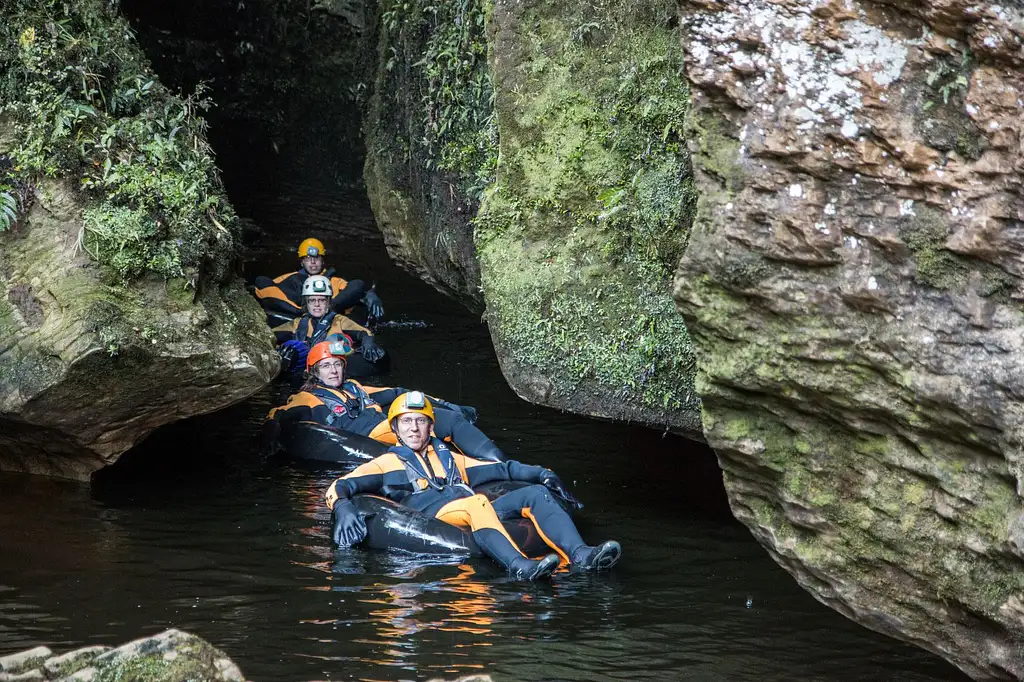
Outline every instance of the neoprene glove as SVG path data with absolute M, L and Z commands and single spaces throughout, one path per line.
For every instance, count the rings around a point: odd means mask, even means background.
M 469 423 L 475 423 L 478 417 L 476 409 L 474 407 L 470 406 L 457 405 L 458 410 L 460 410 L 462 414 Z
M 292 339 L 285 342 L 278 348 L 278 352 L 281 356 L 282 360 L 282 370 L 290 372 L 296 371 L 299 368 L 304 366 L 309 350 L 308 345 L 301 341 Z
M 379 297 L 373 289 L 370 289 L 365 295 L 362 300 L 366 306 L 370 317 L 380 319 L 384 317 L 384 310 L 381 299 Z
M 570 492 L 558 476 L 550 470 L 546 470 L 540 477 L 540 483 L 549 489 L 556 496 L 563 500 L 572 509 L 579 510 L 583 510 L 583 503 Z
M 384 356 L 385 352 L 381 347 L 377 345 L 372 336 L 366 335 L 363 339 L 359 349 L 364 358 L 370 362 L 375 362 L 379 360 Z
M 333 510 L 333 540 L 339 547 L 349 547 L 365 540 L 367 529 L 365 522 L 359 515 L 353 503 L 346 499 L 339 499 L 335 504 Z

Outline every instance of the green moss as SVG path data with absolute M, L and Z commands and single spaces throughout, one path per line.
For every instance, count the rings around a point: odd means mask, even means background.
M 972 272 L 977 273 L 980 279 L 979 295 L 986 297 L 994 296 L 998 297 L 1005 296 L 1013 286 L 1014 281 L 1012 277 L 992 264 L 948 251 L 945 246 L 948 235 L 948 224 L 939 212 L 926 206 L 915 206 L 915 215 L 905 217 L 899 227 L 899 234 L 913 254 L 916 267 L 916 279 L 923 284 L 941 289 L 956 289 L 965 287 Z
M 1000 481 L 987 486 L 982 492 L 983 500 L 971 509 L 967 513 L 972 522 L 987 535 L 987 539 L 993 542 L 1000 543 L 1007 541 L 1011 521 L 1015 520 L 1022 512 L 1022 504 L 1013 485 L 1005 481 Z
M 110 3 L 94 0 L 71 3 L 47 3 L 13 0 L 5 5 L 0 32 L 0 111 L 16 134 L 8 137 L 10 170 L 0 163 L 0 186 L 6 182 L 33 183 L 40 177 L 76 178 L 86 198 L 82 244 L 94 259 L 108 267 L 116 279 L 124 281 L 152 272 L 162 277 L 187 277 L 194 285 L 200 271 L 213 281 L 227 276 L 236 257 L 237 240 L 232 211 L 222 195 L 222 188 L 205 136 L 205 124 L 198 114 L 208 103 L 199 97 L 177 98 L 159 84 L 134 41 L 129 26 Z
M 936 288 L 948 289 L 963 286 L 966 282 L 969 271 L 960 257 L 945 249 L 948 225 L 941 215 L 935 210 L 921 206 L 915 208 L 915 215 L 905 217 L 899 228 L 900 236 L 914 255 L 916 267 L 916 279 L 920 282 Z
M 926 486 L 921 481 L 914 481 L 904 485 L 903 490 L 903 499 L 907 504 L 915 507 L 920 505 L 925 499 L 927 490 Z
M 674 12 L 672 3 L 649 0 L 631 3 L 540 3 L 500 16 L 494 29 L 500 35 L 517 35 L 516 45 L 501 45 L 509 54 L 492 54 L 499 86 L 495 103 L 501 159 L 495 184 L 485 195 L 476 222 L 475 235 L 491 328 L 504 350 L 523 365 L 537 367 L 564 401 L 593 381 L 605 392 L 654 408 L 676 410 L 693 403 L 694 358 L 689 336 L 672 300 L 669 280 L 687 244 L 695 199 L 683 131 L 690 96 L 681 77 L 682 57 L 678 37 L 665 23 Z
M 95 678 L 97 682 L 203 682 L 210 679 L 211 666 L 203 661 L 180 656 L 172 661 L 165 661 L 160 655 L 149 655 L 133 658 L 121 664 L 103 667 Z
M 738 162 L 741 143 L 735 136 L 729 132 L 730 126 L 725 120 L 705 112 L 701 115 L 691 114 L 687 120 L 687 127 L 690 137 L 696 142 L 697 151 L 694 155 L 694 163 L 707 172 L 717 177 L 730 194 L 737 192 L 742 185 L 744 173 L 742 166 Z
M 470 0 L 465 3 L 435 3 L 424 0 L 387 0 L 379 4 L 380 24 L 378 46 L 382 59 L 376 78 L 377 85 L 368 120 L 367 136 L 374 154 L 418 166 L 419 170 L 447 175 L 456 183 L 460 195 L 476 200 L 493 180 L 497 157 L 497 132 L 493 117 L 493 90 L 487 62 L 488 43 L 484 30 L 491 7 L 487 0 Z
M 741 255 L 728 260 L 723 264 L 718 273 L 720 281 L 727 286 L 740 290 L 750 288 L 772 275 L 775 271 L 772 266 L 767 263 L 763 257 L 750 252 L 745 252 Z

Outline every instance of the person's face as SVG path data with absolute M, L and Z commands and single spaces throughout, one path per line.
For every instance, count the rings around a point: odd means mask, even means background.
M 344 378 L 344 372 L 345 366 L 343 361 L 337 358 L 331 357 L 318 362 L 315 368 L 316 374 L 321 383 L 327 386 L 334 388 L 341 386 Z
M 316 256 L 306 256 L 301 259 L 300 262 L 303 268 L 308 274 L 313 275 L 319 274 L 323 268 L 323 256 L 318 255 Z
M 414 414 L 404 414 L 396 418 L 396 426 L 398 435 L 405 444 L 415 451 L 420 451 L 425 447 L 429 439 L 430 426 L 431 422 L 425 415 L 412 413 Z
M 325 296 L 308 296 L 306 300 L 307 310 L 310 315 L 315 318 L 319 318 L 324 316 L 327 313 L 329 305 L 329 298 Z

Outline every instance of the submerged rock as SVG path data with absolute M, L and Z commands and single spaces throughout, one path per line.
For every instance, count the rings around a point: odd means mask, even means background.
M 692 236 L 676 278 L 676 298 L 696 344 L 706 437 L 719 456 L 732 509 L 779 563 L 818 599 L 864 625 L 935 651 L 978 679 L 1024 678 L 1024 555 L 1021 530 L 1024 484 L 1024 312 L 1022 102 L 1024 95 L 1024 19 L 1019 4 L 924 0 L 905 8 L 889 2 L 815 0 L 738 2 L 681 2 L 687 75 L 693 86 L 692 147 L 700 199 Z
M 202 680 L 222 682 L 244 682 L 245 678 L 235 663 L 222 652 L 197 636 L 175 629 L 170 629 L 156 635 L 136 640 L 117 648 L 102 646 L 91 646 L 54 656 L 48 648 L 41 647 L 0 658 L 0 682 L 11 682 L 35 680 L 59 680 L 65 682 L 83 682 L 117 680 L 132 680 L 136 682 L 179 682 L 183 680 Z

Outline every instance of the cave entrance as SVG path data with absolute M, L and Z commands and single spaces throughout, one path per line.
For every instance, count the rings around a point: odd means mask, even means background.
M 360 28 L 365 22 L 362 1 L 312 2 L 305 0 L 207 0 L 199 4 L 185 0 L 122 0 L 121 10 L 135 28 L 140 43 L 164 85 L 186 94 L 196 92 L 216 103 L 204 115 L 212 128 L 209 136 L 229 194 L 239 213 L 268 224 L 287 225 L 296 213 L 309 210 L 329 216 L 332 208 L 366 200 L 361 181 L 365 151 L 361 136 L 361 106 L 371 66 L 369 39 Z

